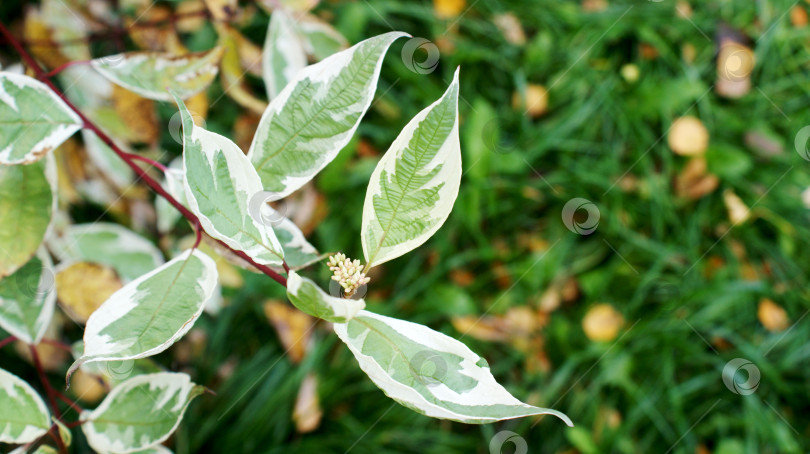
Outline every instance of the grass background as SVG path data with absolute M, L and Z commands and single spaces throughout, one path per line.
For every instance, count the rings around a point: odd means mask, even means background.
M 456 67 L 461 65 L 461 131 L 465 173 L 455 210 L 441 230 L 421 249 L 385 265 L 368 301 L 370 310 L 421 323 L 460 339 L 450 320 L 455 316 L 505 313 L 514 306 L 537 307 L 544 291 L 560 276 L 574 276 L 582 294 L 552 313 L 540 334 L 551 368 L 545 372 L 526 370 L 527 354 L 508 345 L 464 337 L 464 342 L 488 360 L 497 379 L 519 398 L 566 412 L 577 425 L 572 430 L 553 418 L 527 418 L 479 427 L 429 419 L 391 402 L 363 375 L 350 353 L 325 329 L 318 329 L 313 350 L 301 364 L 292 365 L 262 311 L 263 300 L 284 295 L 270 279 L 246 274 L 246 286 L 226 292 L 230 303 L 217 318 L 206 317 L 197 324 L 209 334 L 205 349 L 188 368 L 194 380 L 217 391 L 196 400 L 174 438 L 174 452 L 342 452 L 487 453 L 492 435 L 507 429 L 526 439 L 531 453 L 666 452 L 762 453 L 805 452 L 810 448 L 808 349 L 808 212 L 800 193 L 810 185 L 809 163 L 794 149 L 795 134 L 810 122 L 808 83 L 810 27 L 791 26 L 788 10 L 805 2 L 774 1 L 693 2 L 691 19 L 678 18 L 675 2 L 610 2 L 604 10 L 588 13 L 579 2 L 471 0 L 460 19 L 437 19 L 431 1 L 327 1 L 316 9 L 353 42 L 396 28 L 444 45 L 436 71 L 422 75 L 408 70 L 400 54 L 404 40 L 395 44 L 385 59 L 376 101 L 356 135 L 383 152 L 410 118 L 442 94 Z M 330 209 L 310 240 L 321 249 L 361 257 L 359 234 L 365 186 L 377 159 L 356 155 L 357 139 L 315 180 Z M 668 148 L 665 134 L 677 116 L 697 115 L 710 131 L 709 171 L 720 178 L 719 188 L 696 201 L 677 197 L 673 182 L 688 161 Z M 727 100 L 716 95 L 716 34 L 723 22 L 751 37 L 756 58 L 751 91 L 741 99 Z M 316 432 L 297 435 L 290 417 L 300 382 L 309 371 L 317 374 L 324 417 Z M 602 301 L 612 304 L 627 320 L 616 341 L 592 343 L 583 333 L 582 319 L 589 307 Z M 758 390 L 750 396 L 735 395 L 724 386 L 720 373 L 729 359 L 748 358 L 763 372 Z M 576 196 L 593 201 L 601 215 L 597 230 L 586 237 L 568 231 L 561 220 L 562 205 Z M 512 94 L 532 82 L 548 87 L 549 112 L 537 120 L 512 107 Z M 757 318 L 757 303 L 766 296 L 785 308 L 793 326 L 780 334 L 766 331 Z M 495 14 L 516 13 L 528 37 L 525 45 L 510 44 L 492 21 Z M 758 216 L 732 228 L 721 193 L 732 189 Z M 240 107 L 225 97 L 209 112 L 209 127 L 227 134 Z M 783 152 L 763 157 L 744 142 L 750 131 L 765 134 L 780 144 Z M 268 17 L 259 12 L 242 31 L 255 42 L 262 42 Z M 475 281 L 462 289 L 450 276 L 460 269 L 474 273 Z M 637 65 L 641 77 L 633 84 L 619 73 L 628 62 Z M 192 46 L 210 47 L 212 28 L 190 38 Z M 229 360 L 234 368 L 229 380 L 219 381 L 217 372 Z M 638 180 L 634 191 L 615 184 L 625 174 Z M 526 237 L 548 245 L 542 252 L 526 247 Z M 640 45 L 653 46 L 659 56 L 645 60 Z M 685 44 L 697 51 L 691 64 L 682 57 Z M 327 269 L 316 266 L 312 274 L 326 283 Z

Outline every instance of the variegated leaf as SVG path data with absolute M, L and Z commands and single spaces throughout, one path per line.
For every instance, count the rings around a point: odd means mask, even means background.
M 136 359 L 157 354 L 165 350 L 189 331 L 202 312 L 206 301 L 211 297 L 217 285 L 217 270 L 213 260 L 198 250 L 188 250 L 162 266 L 138 278 L 117 291 L 88 318 L 84 334 L 84 353 L 69 369 L 68 378 L 77 367 L 86 362 Z
M 365 302 L 361 299 L 346 299 L 332 296 L 323 291 L 319 286 L 308 278 L 302 277 L 294 271 L 290 271 L 287 281 L 287 295 L 294 306 L 303 312 L 333 323 L 344 323 L 350 320 L 365 307 Z
M 495 381 L 486 361 L 457 340 L 419 324 L 383 316 L 366 311 L 361 311 L 346 324 L 334 324 L 334 330 L 355 356 L 361 368 L 384 393 L 401 404 L 427 416 L 461 422 L 478 424 L 534 415 L 551 414 L 561 419 L 570 426 L 574 426 L 566 415 L 555 410 L 535 407 L 521 402 Z
M 366 40 L 346 50 L 333 55 L 318 63 L 304 68 L 272 101 L 262 116 L 248 155 L 259 174 L 265 190 L 275 193 L 271 200 L 278 200 L 292 193 L 310 180 L 331 161 L 350 140 L 371 103 L 376 87 L 384 55 L 394 40 L 407 35 L 401 32 L 390 32 Z
M 299 32 L 303 38 L 305 52 L 317 61 L 322 60 L 333 54 L 345 49 L 348 47 L 348 42 L 345 37 L 338 32 L 332 25 L 311 14 L 304 14 L 297 23 Z
M 462 171 L 458 119 L 459 71 L 457 70 L 450 86 L 442 97 L 411 120 L 396 139 L 378 164 L 371 176 L 364 204 L 361 234 L 364 254 L 369 267 L 378 265 L 407 253 L 427 241 L 441 226 L 449 216 L 458 193 Z
M 98 263 L 112 267 L 124 281 L 131 281 L 163 264 L 165 261 L 161 252 L 154 244 L 145 238 L 118 224 L 98 222 L 90 224 L 77 224 L 69 226 L 62 234 L 60 238 L 49 239 L 48 243 L 56 256 L 62 261 L 86 261 Z
M 196 125 L 184 104 L 178 99 L 183 125 L 184 186 L 189 207 L 198 217 L 206 233 L 233 248 L 244 252 L 258 263 L 266 265 L 280 265 L 283 261 L 283 250 L 271 228 L 267 229 L 249 214 L 249 202 L 254 195 L 262 191 L 260 179 L 244 153 L 230 140 Z
M 7 72 L 0 72 L 0 137 L 0 165 L 27 164 L 41 159 L 48 151 L 53 150 L 81 128 L 83 123 L 79 116 L 74 112 L 46 85 L 28 76 Z
M 111 81 L 146 98 L 162 101 L 171 101 L 172 97 L 167 90 L 171 89 L 182 99 L 186 99 L 204 90 L 215 78 L 219 69 L 219 63 L 224 51 L 220 46 L 208 51 L 183 55 L 148 52 L 131 52 L 108 56 L 92 60 L 91 64 L 100 73 Z
M 141 452 L 146 449 L 155 447 L 167 439 L 178 427 L 191 400 L 204 392 L 204 388 L 191 382 L 187 373 L 159 373 L 135 376 L 116 386 L 95 410 L 82 412 L 79 419 L 83 421 L 82 429 L 90 446 L 98 452 L 119 454 Z M 149 452 L 166 452 L 160 449 Z
M 34 389 L 23 380 L 0 368 L 0 407 L 2 411 L 0 418 L 0 443 L 7 443 L 20 444 L 32 442 L 46 433 L 50 427 L 50 415 L 44 402 Z
M 263 198 L 266 193 L 262 192 L 251 198 L 249 210 L 266 228 L 271 228 L 278 239 L 284 252 L 284 258 L 287 265 L 290 269 L 301 269 L 316 262 L 322 258 L 315 247 L 310 244 L 298 226 L 291 220 L 272 208 L 269 204 L 263 202 Z
M 269 24 L 262 55 L 262 72 L 269 100 L 275 98 L 288 83 L 295 78 L 298 72 L 307 65 L 306 55 L 301 40 L 296 32 L 293 18 L 286 12 L 280 8 L 273 11 Z
M 0 280 L 0 326 L 10 334 L 29 344 L 34 345 L 38 344 L 44 335 L 52 319 L 56 302 L 55 281 L 52 260 L 43 246 L 35 256 L 13 274 Z
M 6 166 L 0 164 L 0 227 L 0 278 L 12 274 L 33 256 L 42 242 L 50 223 L 55 203 L 55 194 L 52 184 L 54 183 L 49 175 L 47 160 L 27 165 Z

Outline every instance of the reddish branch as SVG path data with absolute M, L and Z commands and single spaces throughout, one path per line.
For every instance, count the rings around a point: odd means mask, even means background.
M 110 137 L 97 126 L 82 112 L 53 84 L 48 75 L 35 59 L 30 55 L 22 45 L 10 32 L 4 24 L 0 21 L 0 32 L 17 52 L 25 63 L 33 70 L 37 77 L 59 96 L 65 104 L 77 114 L 83 122 L 83 127 L 92 131 L 120 157 L 135 173 L 141 179 L 156 193 L 165 199 L 173 206 L 193 225 L 199 225 L 199 219 L 171 195 L 154 179 L 143 169 L 135 163 L 135 160 L 146 160 L 146 158 L 126 152 L 119 147 Z M 277 273 L 269 267 L 257 263 L 246 254 L 230 247 L 222 241 L 218 241 L 222 246 L 286 288 L 286 278 Z M 154 161 L 148 160 L 154 165 Z
M 9 344 L 15 341 L 16 339 L 16 337 L 12 336 L 7 337 L 7 338 L 0 340 L 0 348 L 4 347 Z

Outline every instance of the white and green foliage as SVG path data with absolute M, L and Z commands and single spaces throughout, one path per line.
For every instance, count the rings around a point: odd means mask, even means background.
M 371 380 L 394 400 L 427 416 L 469 423 L 485 423 L 526 416 L 551 414 L 572 425 L 563 413 L 522 403 L 496 382 L 485 360 L 456 340 L 421 325 L 368 312 L 362 299 L 338 298 L 323 291 L 316 283 L 294 271 L 321 258 L 296 225 L 267 205 L 299 189 L 332 161 L 353 135 L 374 97 L 383 59 L 391 44 L 406 33 L 392 32 L 371 38 L 345 50 L 335 30 L 306 15 L 295 19 L 279 9 L 273 13 L 264 54 L 264 77 L 272 100 L 263 115 L 247 156 L 230 140 L 196 125 L 182 100 L 204 89 L 215 77 L 223 49 L 178 57 L 151 53 L 133 53 L 94 60 L 92 66 L 111 81 L 151 99 L 177 101 L 183 126 L 183 156 L 166 175 L 165 186 L 173 197 L 197 216 L 203 232 L 256 261 L 287 274 L 287 294 L 292 304 L 305 313 L 332 322 L 337 335 L 347 345 Z M 163 352 L 190 330 L 218 289 L 216 262 L 195 248 L 165 263 L 161 252 L 148 240 L 118 225 L 102 224 L 68 226 L 47 242 L 60 261 L 93 261 L 112 267 L 127 283 L 90 315 L 84 331 L 83 351 L 68 371 L 68 378 L 79 366 L 106 361 L 133 361 Z M 458 69 L 445 95 L 416 115 L 403 129 L 372 173 L 364 201 L 360 240 L 367 264 L 347 260 L 342 277 L 359 285 L 368 282 L 367 269 L 404 255 L 426 242 L 447 220 L 458 194 L 461 176 L 458 105 L 460 85 Z M 39 342 L 54 310 L 54 288 L 47 288 L 47 277 L 52 275 L 50 259 L 41 244 L 48 229 L 55 204 L 54 179 L 44 161 L 26 165 L 0 166 L 0 290 L 0 327 L 31 345 Z M 96 410 L 81 413 L 82 428 L 92 448 L 105 453 L 166 452 L 159 444 L 174 432 L 191 400 L 203 391 L 184 374 L 150 373 L 149 365 L 127 381 L 109 380 L 115 387 Z M 0 127 L 0 164 L 29 162 L 58 145 L 78 129 L 82 122 L 46 86 L 30 78 L 0 73 L 0 113 L 13 120 Z M 19 406 L 22 420 L 0 421 L 0 441 L 24 443 L 44 434 L 51 420 L 40 398 L 21 380 L 0 370 L 0 404 Z M 160 232 L 169 231 L 178 218 L 164 204 Z M 307 56 L 324 60 L 305 67 Z M 44 120 L 33 113 L 51 112 Z M 33 133 L 21 129 L 30 123 Z
M 269 100 L 275 98 L 288 83 L 295 78 L 299 71 L 307 65 L 307 59 L 303 43 L 296 32 L 296 27 L 293 17 L 283 9 L 279 8 L 273 11 L 269 24 L 262 55 L 262 73 Z
M 47 153 L 57 147 L 82 127 L 83 122 L 79 116 L 74 112 L 45 84 L 27 76 L 8 72 L 0 72 L 0 142 L 0 165 L 26 164 L 39 160 Z
M 36 255 L 9 277 L 0 280 L 0 327 L 18 339 L 32 345 L 38 344 L 44 335 L 53 316 L 55 305 L 56 297 L 53 267 L 50 257 L 43 247 Z
M 202 91 L 215 79 L 219 69 L 219 64 L 225 48 L 217 47 L 208 51 L 183 55 L 166 54 L 150 52 L 132 52 L 108 56 L 93 60 L 91 64 L 98 72 L 111 81 L 146 98 L 164 101 L 171 101 L 172 97 L 166 90 L 171 89 L 182 99 L 186 99 Z
M 262 72 L 269 100 L 275 98 L 288 83 L 293 80 L 306 65 L 308 60 L 320 61 L 348 47 L 346 39 L 330 25 L 310 14 L 287 10 L 283 8 L 275 8 L 272 13 L 265 40 L 262 57 Z
M 494 380 L 486 361 L 460 342 L 425 326 L 376 314 L 362 310 L 348 324 L 334 324 L 335 333 L 345 342 L 357 359 L 362 369 L 390 398 L 418 412 L 431 417 L 476 424 L 534 415 L 549 414 L 559 417 L 569 425 L 574 426 L 567 416 L 555 410 L 534 407 L 520 402 Z
M 368 268 L 401 256 L 421 245 L 435 233 L 449 216 L 458 193 L 462 171 L 458 124 L 458 105 L 459 83 L 457 70 L 450 86 L 442 97 L 411 120 L 396 139 L 380 161 L 372 174 L 363 207 L 362 244 Z
M 0 442 L 5 443 L 21 444 L 31 442 L 48 432 L 51 425 L 49 412 L 44 402 L 34 389 L 23 380 L 5 370 L 0 369 Z
M 0 230 L 0 278 L 12 274 L 33 256 L 42 242 L 49 227 L 55 202 L 55 193 L 48 163 L 44 160 L 33 164 L 8 166 L 0 164 L 0 219 L 2 223 Z
M 268 229 L 249 213 L 250 200 L 253 195 L 262 192 L 261 180 L 244 153 L 230 140 L 194 124 L 192 116 L 181 101 L 177 99 L 182 117 L 183 137 L 184 187 L 190 208 L 198 217 L 202 226 L 209 235 L 233 248 L 244 252 L 259 264 L 268 265 L 282 265 L 284 258 L 283 250 L 272 229 Z
M 202 312 L 206 301 L 212 296 L 217 284 L 217 270 L 213 260 L 198 250 L 189 250 L 163 265 L 131 282 L 116 292 L 89 317 L 84 334 L 84 353 L 69 369 L 68 378 L 81 364 L 93 361 L 106 361 L 136 359 L 154 355 L 165 350 L 189 331 Z
M 67 227 L 58 238 L 53 238 L 48 241 L 48 245 L 57 257 L 63 262 L 78 261 L 89 261 L 112 267 L 124 281 L 131 281 L 145 274 L 164 263 L 164 259 L 160 250 L 151 242 L 145 238 L 118 224 L 99 222 L 90 224 L 74 224 Z
M 295 271 L 290 271 L 287 281 L 287 295 L 293 305 L 303 312 L 333 323 L 344 323 L 350 320 L 365 307 L 365 302 L 361 299 L 349 299 L 332 296 L 323 291 L 318 285 L 309 279 L 298 275 Z
M 275 194 L 272 200 L 278 200 L 297 190 L 312 178 L 337 156 L 338 152 L 348 143 L 372 101 L 384 55 L 393 41 L 408 34 L 397 32 L 390 32 L 366 40 L 346 50 L 335 54 L 318 63 L 306 67 L 272 100 L 262 117 L 248 155 L 259 174 L 265 190 Z
M 140 452 L 145 449 L 152 448 L 164 441 L 175 431 L 192 399 L 204 392 L 204 388 L 191 382 L 188 374 L 166 372 L 135 376 L 116 386 L 111 391 L 95 410 L 82 412 L 79 419 L 83 422 L 82 429 L 90 446 L 100 453 L 118 454 Z M 151 452 L 165 452 L 159 450 Z

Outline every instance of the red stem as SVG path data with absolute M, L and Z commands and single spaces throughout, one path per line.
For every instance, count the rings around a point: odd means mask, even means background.
M 72 350 L 70 346 L 64 343 L 55 340 L 49 339 L 42 339 L 39 343 L 46 344 L 59 348 L 68 352 L 72 352 Z
M 38 79 L 42 80 L 57 96 L 82 119 L 85 128 L 90 129 L 122 159 L 135 173 L 141 179 L 155 192 L 164 198 L 173 206 L 194 226 L 199 222 L 196 216 L 164 190 L 159 183 L 148 175 L 146 171 L 136 164 L 134 156 L 118 147 L 112 139 L 98 127 L 73 104 L 52 82 L 42 68 L 24 48 L 21 44 L 11 33 L 4 24 L 0 21 L 0 32 L 15 49 L 23 60 L 34 72 Z M 286 288 L 286 278 L 277 273 L 266 265 L 258 264 L 245 253 L 231 248 L 223 242 L 218 240 L 221 245 Z
M 45 77 L 48 78 L 54 77 L 67 68 L 75 65 L 82 64 L 88 64 L 90 61 L 80 60 L 78 61 L 70 61 L 63 64 L 55 68 L 51 71 L 46 74 Z
M 30 346 L 30 350 L 35 367 L 38 373 L 39 378 L 45 388 L 47 397 L 49 401 L 54 417 L 61 421 L 59 409 L 56 402 L 54 391 L 46 376 L 40 360 L 38 352 L 34 346 Z
M 10 336 L 0 341 L 0 348 L 4 347 L 9 344 L 17 340 L 15 336 Z
M 81 413 L 84 409 L 81 407 L 75 402 L 60 392 L 56 390 L 54 390 L 58 398 L 67 404 L 78 413 Z

